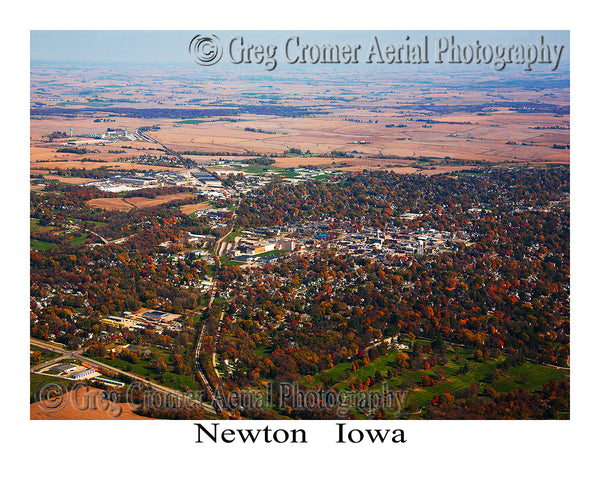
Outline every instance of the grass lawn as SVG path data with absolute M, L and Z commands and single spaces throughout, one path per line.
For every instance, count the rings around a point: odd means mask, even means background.
M 295 178 L 300 176 L 299 173 L 292 170 L 286 168 L 278 167 L 271 165 L 265 165 L 253 164 L 246 167 L 240 167 L 247 173 L 259 175 L 263 175 L 269 172 L 279 175 L 283 176 L 285 178 Z
M 69 219 L 75 222 L 79 222 L 84 224 L 87 228 L 93 225 L 96 226 L 104 226 L 109 224 L 106 222 L 99 221 L 83 220 L 73 217 L 69 217 Z
M 224 255 L 220 257 L 221 264 L 231 266 L 238 265 L 244 265 L 244 262 L 240 262 L 232 260 L 231 260 Z
M 263 257 L 271 255 L 276 255 L 289 252 L 289 250 L 270 250 L 272 251 L 264 252 L 259 254 L 253 255 L 256 257 Z
M 88 237 L 88 235 L 87 233 L 82 236 L 72 238 L 70 241 L 72 246 L 84 244 Z
M 523 388 L 527 390 L 537 390 L 541 388 L 543 384 L 547 383 L 552 380 L 559 381 L 568 379 L 569 375 L 568 371 L 542 365 L 531 363 L 525 363 L 525 364 L 508 369 L 506 376 L 502 376 L 490 385 L 499 393 L 507 393 L 514 390 Z
M 225 240 L 228 242 L 233 242 L 236 237 L 242 235 L 241 231 L 234 231 L 228 235 Z
M 58 378 L 44 375 L 36 374 L 30 374 L 30 403 L 35 403 L 38 399 L 34 398 L 34 395 L 38 386 L 45 384 L 57 384 L 61 385 L 66 388 L 69 388 L 73 383 L 73 382 Z
M 274 348 L 273 346 L 260 346 L 255 350 L 255 354 L 260 358 L 263 358 L 269 355 L 273 352 Z
M 47 242 L 35 239 L 30 239 L 30 248 L 34 250 L 42 251 L 46 251 L 58 246 L 58 244 L 54 243 Z
M 197 124 L 204 123 L 208 120 L 189 119 L 185 120 L 183 120 L 175 122 L 177 124 Z
M 191 376 L 175 374 L 169 371 L 165 372 L 161 375 L 150 368 L 151 361 L 147 358 L 140 358 L 138 363 L 131 363 L 119 358 L 112 360 L 109 358 L 91 357 L 94 359 L 105 364 L 145 377 L 169 388 L 182 389 L 185 385 L 192 389 L 196 388 L 194 382 Z M 148 347 L 150 350 L 164 358 L 169 367 L 169 362 L 170 352 L 151 347 Z
M 405 390 L 406 382 L 415 386 L 409 388 L 408 403 L 417 408 L 426 406 L 434 395 L 439 395 L 446 391 L 454 393 L 469 387 L 474 383 L 478 383 L 480 392 L 489 385 L 498 393 L 507 393 L 517 389 L 532 391 L 538 390 L 551 380 L 565 380 L 570 375 L 568 371 L 529 362 L 509 369 L 505 372 L 497 370 L 506 357 L 504 356 L 482 363 L 473 359 L 474 349 L 454 346 L 449 346 L 447 351 L 448 363 L 444 365 L 438 365 L 426 370 L 408 370 L 393 378 L 387 379 L 388 369 L 398 368 L 396 357 L 397 353 L 393 351 L 375 359 L 364 367 L 359 359 L 359 367 L 354 373 L 351 362 L 344 362 L 314 376 L 316 382 L 320 384 L 325 376 L 334 389 L 347 390 L 351 383 L 359 379 L 363 382 L 369 377 L 373 378 L 377 369 L 385 377 L 390 390 Z M 430 387 L 425 388 L 420 386 L 421 378 L 426 375 L 432 377 L 439 373 L 441 369 L 444 373 L 443 378 Z M 465 373 L 457 375 L 458 370 L 466 364 L 470 369 Z M 417 340 L 423 345 L 431 343 L 423 340 Z M 382 385 L 378 383 L 371 388 L 379 389 Z M 496 371 L 497 378 L 492 377 L 492 371 Z

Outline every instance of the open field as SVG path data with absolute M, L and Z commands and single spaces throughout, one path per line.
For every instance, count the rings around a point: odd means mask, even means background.
M 34 115 L 31 120 L 31 169 L 80 167 L 81 156 L 118 168 L 131 168 L 133 164 L 115 162 L 119 159 L 164 154 L 162 147 L 156 143 L 133 140 L 128 141 L 92 140 L 84 136 L 102 134 L 109 128 L 132 132 L 141 127 L 153 126 L 147 134 L 176 152 L 183 152 L 198 163 L 207 163 L 222 156 L 242 160 L 250 154 L 279 155 L 292 148 L 311 153 L 307 156 L 275 157 L 275 166 L 283 168 L 311 165 L 354 171 L 364 169 L 390 169 L 402 173 L 442 173 L 449 170 L 441 164 L 424 171 L 413 168 L 410 157 L 451 158 L 471 162 L 547 164 L 569 162 L 570 129 L 568 82 L 560 80 L 531 88 L 531 78 L 522 76 L 523 84 L 492 81 L 484 75 L 466 73 L 460 78 L 441 77 L 436 81 L 421 72 L 408 75 L 341 75 L 334 80 L 325 72 L 305 73 L 278 80 L 276 89 L 266 80 L 252 77 L 227 80 L 226 88 L 212 77 L 182 68 L 157 77 L 141 68 L 133 68 L 117 82 L 110 81 L 101 66 L 87 72 L 94 80 L 94 98 L 90 97 L 89 85 L 70 72 L 61 72 L 60 82 L 48 80 L 48 67 L 39 66 L 32 74 L 31 104 L 50 109 L 48 115 Z M 55 152 L 66 140 L 78 142 L 87 150 L 84 155 Z M 48 142 L 47 135 L 56 131 L 68 133 L 72 127 L 74 136 Z M 139 75 L 147 81 L 157 80 L 149 93 Z M 341 152 L 354 158 L 331 158 L 331 152 Z M 156 168 L 135 164 L 135 169 L 148 170 Z
M 177 389 L 182 389 L 187 386 L 190 390 L 194 388 L 194 380 L 188 375 L 184 375 L 176 374 L 170 371 L 158 374 L 151 368 L 151 362 L 148 358 L 140 357 L 139 363 L 131 363 L 125 360 L 118 358 L 113 360 L 108 358 L 94 358 L 97 360 L 112 366 L 153 380 L 167 387 Z M 169 355 L 163 352 L 156 354 L 168 360 Z
M 100 396 L 104 391 L 100 389 L 89 387 L 84 387 L 74 392 L 70 392 L 61 396 L 61 400 L 56 400 L 57 404 L 62 406 L 64 401 L 64 408 L 53 411 L 45 411 L 41 402 L 37 402 L 30 404 L 30 420 L 149 420 L 150 418 L 140 416 L 133 413 L 133 409 L 128 403 L 110 404 L 107 401 L 101 402 Z M 41 376 L 47 380 L 54 382 L 54 378 Z M 71 382 L 71 387 L 75 382 Z
M 499 393 L 506 393 L 521 388 L 530 391 L 539 390 L 544 383 L 554 380 L 558 381 L 568 379 L 569 371 L 529 362 L 509 369 L 492 377 L 492 372 L 498 369 L 505 357 L 483 363 L 473 360 L 474 349 L 453 346 L 449 348 L 448 357 L 451 359 L 447 365 L 438 365 L 429 369 L 413 371 L 388 380 L 390 389 L 409 390 L 408 400 L 411 405 L 418 408 L 425 406 L 433 397 L 447 391 L 454 394 L 460 390 L 470 387 L 473 383 L 477 383 L 481 392 L 485 386 L 490 386 Z M 349 388 L 350 383 L 358 379 L 363 382 L 378 371 L 386 377 L 388 370 L 399 367 L 396 361 L 397 352 L 392 352 L 380 357 L 354 371 L 350 362 L 341 363 L 317 376 L 321 381 L 324 377 L 338 388 L 345 389 Z M 443 378 L 430 387 L 419 386 L 422 376 L 433 377 L 437 375 Z M 457 370 L 466 363 L 469 367 L 468 371 L 459 375 Z M 428 341 L 419 341 L 425 346 Z
M 175 193 L 177 194 L 160 195 L 155 198 L 138 197 L 120 198 L 98 198 L 87 201 L 87 204 L 92 207 L 101 208 L 112 211 L 128 211 L 134 208 L 148 208 L 168 203 L 172 201 L 185 199 L 194 197 L 194 193 Z
M 177 194 L 163 195 L 157 196 L 156 198 L 134 197 L 127 198 L 126 201 L 134 206 L 138 208 L 147 208 L 171 202 L 171 201 L 188 199 L 189 198 L 193 198 L 195 195 L 192 193 L 175 193 Z
M 128 203 L 121 198 L 95 198 L 97 199 L 92 199 L 86 202 L 90 207 L 99 208 L 111 211 L 128 211 L 134 208 L 132 204 Z
M 201 210 L 205 209 L 210 208 L 210 206 L 209 202 L 204 202 L 202 203 L 183 205 L 180 208 L 181 212 L 186 215 L 190 215 L 195 212 Z
M 566 163 L 569 157 L 568 150 L 551 149 L 552 144 L 569 144 L 569 131 L 530 130 L 531 125 L 555 123 L 559 125 L 568 125 L 568 118 L 563 118 L 558 121 L 550 114 L 529 115 L 510 112 L 499 112 L 486 117 L 449 115 L 436 117 L 436 124 L 430 125 L 412 120 L 401 120 L 405 128 L 386 128 L 384 124 L 400 123 L 394 116 L 374 115 L 366 121 L 377 119 L 378 124 L 349 122 L 331 117 L 318 117 L 307 119 L 291 119 L 271 118 L 258 121 L 250 119 L 242 123 L 212 122 L 161 129 L 153 134 L 157 139 L 175 150 L 197 150 L 205 152 L 229 152 L 243 154 L 254 152 L 259 154 L 282 153 L 290 148 L 298 148 L 318 155 L 327 154 L 335 151 L 348 153 L 356 158 L 339 160 L 375 169 L 378 165 L 369 159 L 381 156 L 416 157 L 421 156 L 443 158 L 448 156 L 463 160 L 502 162 L 521 161 Z M 316 165 L 331 163 L 331 158 L 289 157 L 276 160 L 278 166 L 289 167 L 305 164 Z M 281 131 L 281 135 L 250 132 L 244 128 Z M 446 124 L 441 122 L 470 122 L 465 125 Z
M 101 160 L 92 162 L 83 160 L 72 154 L 58 154 L 67 156 L 60 160 L 56 159 L 45 159 L 52 157 L 51 152 L 39 152 L 35 154 L 43 160 L 31 160 L 30 169 L 31 173 L 38 174 L 47 174 L 58 169 L 69 169 L 73 168 L 90 170 L 102 167 L 106 167 L 115 170 L 130 170 L 134 169 L 140 171 L 166 171 L 164 170 L 177 171 L 182 169 L 178 167 L 173 167 L 122 162 L 106 161 Z
M 93 179 L 80 177 L 66 177 L 54 175 L 44 175 L 44 180 L 52 180 L 57 181 L 61 183 L 73 184 L 74 185 L 79 185 L 91 182 L 93 181 Z

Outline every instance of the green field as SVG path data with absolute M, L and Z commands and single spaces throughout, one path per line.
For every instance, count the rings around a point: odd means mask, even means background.
M 73 217 L 69 217 L 70 220 L 75 222 L 79 222 L 83 224 L 87 227 L 89 227 L 93 225 L 96 226 L 105 226 L 109 224 L 107 222 L 97 221 L 84 220 Z
M 54 243 L 47 242 L 35 239 L 30 239 L 30 248 L 34 250 L 42 251 L 46 251 L 58 246 L 58 244 Z
M 325 179 L 329 177 L 329 174 L 320 174 L 313 177 L 311 177 L 315 180 L 321 180 Z
M 228 235 L 225 240 L 228 242 L 233 242 L 236 237 L 242 235 L 241 231 L 234 231 Z
M 290 252 L 288 251 L 290 250 L 271 250 L 271 251 L 260 253 L 253 256 L 258 257 L 263 257 L 271 255 L 277 255 Z
M 269 355 L 274 351 L 274 347 L 272 346 L 259 346 L 255 351 L 255 353 L 258 357 L 263 358 Z
M 477 362 L 473 357 L 474 349 L 452 346 L 447 350 L 448 364 L 438 365 L 426 370 L 403 370 L 397 377 L 388 379 L 388 370 L 399 368 L 396 358 L 397 353 L 392 351 L 375 359 L 365 366 L 359 361 L 360 366 L 354 373 L 351 362 L 344 362 L 314 376 L 316 383 L 323 383 L 324 376 L 335 389 L 344 390 L 348 389 L 351 383 L 359 379 L 363 382 L 369 377 L 373 378 L 376 371 L 380 372 L 388 383 L 389 390 L 409 390 L 408 403 L 413 409 L 426 406 L 434 395 L 439 395 L 447 391 L 453 394 L 463 389 L 469 388 L 473 383 L 477 383 L 480 391 L 489 385 L 498 393 L 506 393 L 519 389 L 530 391 L 538 390 L 546 383 L 552 380 L 567 380 L 569 376 L 568 370 L 527 362 L 520 366 L 512 367 L 505 371 L 498 369 L 506 357 L 502 356 L 496 359 L 485 362 Z M 425 388 L 419 385 L 423 376 L 438 376 L 442 370 L 444 375 L 434 385 Z M 458 370 L 466 364 L 469 369 L 466 373 L 458 374 Z M 374 384 L 371 388 L 380 389 L 382 384 Z M 422 345 L 427 345 L 429 341 L 419 340 Z
M 296 178 L 301 175 L 297 172 L 285 168 L 268 165 L 264 165 L 254 164 L 246 167 L 240 167 L 240 169 L 250 174 L 260 175 L 264 175 L 270 172 L 281 176 L 285 178 Z
M 84 244 L 88 237 L 88 235 L 87 233 L 79 237 L 75 237 L 70 240 L 72 246 L 73 245 L 79 245 Z
M 35 393 L 38 388 L 38 386 L 46 384 L 57 384 L 63 386 L 65 389 L 70 387 L 72 384 L 72 382 L 62 379 L 54 377 L 32 373 L 30 376 L 30 403 L 34 403 L 38 400 L 35 396 Z
M 542 365 L 531 363 L 526 363 L 522 365 L 508 369 L 506 377 L 502 376 L 490 385 L 499 393 L 506 393 L 517 389 L 536 390 L 540 389 L 543 385 L 551 380 L 560 381 L 568 378 L 568 371 Z
M 190 119 L 186 119 L 188 120 L 183 120 L 175 122 L 175 123 L 180 124 L 198 124 L 207 122 L 206 120 Z
M 157 373 L 150 368 L 151 359 L 140 357 L 138 363 L 131 363 L 118 357 L 113 360 L 109 358 L 91 357 L 95 360 L 120 369 L 124 371 L 133 373 L 155 381 L 164 386 L 176 389 L 181 389 L 185 386 L 191 389 L 195 388 L 194 382 L 191 376 L 183 375 L 179 375 L 168 371 L 161 374 Z M 150 350 L 164 358 L 168 366 L 169 364 L 170 352 L 166 352 L 150 347 Z
M 219 257 L 222 265 L 235 266 L 235 265 L 239 266 L 240 265 L 244 265 L 244 263 L 242 262 L 234 261 L 228 258 L 224 255 L 220 257 Z

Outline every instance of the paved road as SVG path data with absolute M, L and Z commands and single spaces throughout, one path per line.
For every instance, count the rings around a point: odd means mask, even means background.
M 47 364 L 63 360 L 75 359 L 95 367 L 102 368 L 120 374 L 148 385 L 158 392 L 165 393 L 177 398 L 185 399 L 186 402 L 211 413 L 216 414 L 215 410 L 211 404 L 204 402 L 200 402 L 189 398 L 177 390 L 172 389 L 159 384 L 139 375 L 121 370 L 117 368 L 81 355 L 86 348 L 74 351 L 69 351 L 50 343 L 41 341 L 36 339 L 30 339 L 30 343 L 35 346 L 49 350 L 62 355 L 60 357 L 49 362 L 44 362 Z M 31 368 L 31 371 L 41 369 L 40 365 Z

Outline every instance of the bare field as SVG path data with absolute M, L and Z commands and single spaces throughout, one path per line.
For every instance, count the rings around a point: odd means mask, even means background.
M 121 145 L 104 145 L 100 144 L 90 145 L 76 145 L 86 150 L 86 153 L 82 154 L 63 152 L 56 151 L 66 146 L 56 142 L 49 143 L 43 142 L 32 143 L 30 150 L 30 160 L 31 164 L 41 163 L 41 164 L 61 162 L 82 162 L 88 160 L 86 163 L 92 168 L 96 168 L 101 165 L 96 164 L 107 164 L 119 168 L 124 165 L 132 169 L 131 165 L 135 165 L 135 161 L 124 161 L 122 160 L 135 159 L 141 155 L 161 156 L 165 153 L 160 151 L 148 150 L 154 144 L 138 142 L 127 142 L 146 146 L 139 148 L 123 149 Z M 135 168 L 151 167 L 146 165 L 141 164 Z M 175 169 L 178 167 L 159 167 L 166 169 Z
M 489 162 L 570 163 L 570 151 L 566 147 L 570 142 L 570 117 L 566 108 L 570 104 L 569 87 L 563 78 L 531 87 L 531 77 L 524 76 L 511 82 L 498 82 L 495 77 L 466 71 L 458 77 L 414 71 L 409 74 L 343 74 L 332 77 L 330 73 L 317 71 L 301 72 L 272 81 L 256 76 L 216 79 L 208 72 L 175 67 L 168 72 L 156 72 L 140 66 L 130 66 L 118 77 L 102 66 L 86 69 L 86 75 L 39 66 L 31 72 L 31 104 L 73 110 L 73 115 L 33 116 L 31 120 L 31 169 L 79 167 L 80 155 L 55 152 L 66 139 L 57 139 L 50 145 L 43 136 L 56 131 L 68 133 L 72 127 L 75 142 L 89 142 L 85 156 L 117 169 L 155 170 L 168 168 L 116 162 L 119 158 L 161 154 L 160 146 L 151 142 L 129 141 L 92 141 L 84 135 L 105 133 L 106 128 L 134 130 L 143 126 L 159 126 L 159 130 L 147 132 L 150 136 L 176 152 L 203 152 L 192 157 L 198 164 L 206 164 L 226 153 L 232 153 L 231 160 L 242 160 L 253 152 L 260 155 L 279 154 L 293 148 L 317 156 L 277 158 L 275 165 L 287 168 L 302 165 L 331 165 L 346 162 L 349 168 L 406 168 L 410 165 L 381 157 L 424 157 Z M 329 157 L 334 151 L 353 155 L 352 159 Z M 148 118 L 137 118 L 138 112 L 149 108 Z M 182 109 L 180 115 L 163 109 Z M 112 108 L 121 110 L 110 114 Z
M 152 207 L 166 203 L 176 200 L 182 200 L 192 198 L 196 195 L 192 193 L 175 193 L 177 194 L 164 195 L 160 195 L 153 199 L 152 198 L 138 197 L 131 197 L 126 199 L 127 202 L 138 208 L 145 208 Z
M 555 144 L 564 145 L 570 143 L 569 120 L 568 116 L 557 119 L 551 114 L 533 114 L 499 111 L 484 117 L 473 114 L 450 115 L 435 117 L 436 123 L 432 124 L 390 115 L 374 115 L 370 118 L 363 113 L 362 123 L 350 122 L 331 117 L 297 118 L 279 118 L 247 119 L 243 122 L 214 122 L 168 127 L 153 133 L 154 137 L 172 149 L 181 151 L 228 152 L 243 154 L 254 152 L 259 154 L 282 153 L 291 147 L 318 154 L 326 154 L 336 151 L 345 152 L 359 158 L 366 158 L 384 155 L 407 157 L 425 156 L 442 158 L 449 156 L 456 159 L 499 162 L 518 160 L 523 161 L 549 161 L 557 163 L 569 163 L 569 151 L 550 148 Z M 278 166 L 298 166 L 293 159 L 276 159 Z M 566 130 L 534 129 L 535 126 L 547 127 L 558 125 Z M 301 158 L 307 164 L 315 165 L 316 160 Z M 262 132 L 245 131 L 245 127 L 264 131 Z M 386 124 L 407 126 L 388 128 Z M 196 157 L 201 164 L 203 159 Z
M 176 200 L 182 200 L 196 196 L 192 193 L 176 193 L 178 194 L 162 195 L 158 196 L 155 198 L 135 197 L 131 197 L 124 199 L 119 197 L 115 198 L 98 198 L 89 200 L 85 203 L 94 208 L 100 208 L 112 211 L 128 211 L 134 208 L 147 208 L 156 206 Z
M 54 180 L 62 183 L 66 183 L 75 185 L 79 185 L 87 183 L 94 181 L 95 180 L 90 178 L 76 177 L 66 177 L 54 175 L 44 175 L 44 179 L 49 180 Z
M 90 207 L 97 208 L 101 208 L 110 211 L 128 211 L 134 208 L 133 205 L 126 202 L 121 198 L 98 198 L 94 199 L 91 199 L 86 202 Z
M 30 404 L 30 420 L 151 420 L 151 418 L 138 415 L 132 412 L 135 408 L 126 403 L 111 405 L 106 400 L 101 401 L 100 396 L 104 390 L 93 388 L 80 388 L 74 392 L 72 391 L 67 394 L 61 396 L 62 400 L 61 402 L 56 401 L 56 404 L 62 406 L 64 401 L 64 408 L 56 411 L 45 411 L 41 402 Z
M 181 212 L 186 215 L 191 215 L 191 214 L 201 210 L 209 208 L 210 206 L 208 202 L 204 202 L 202 203 L 196 204 L 192 204 L 184 205 L 180 207 Z

